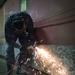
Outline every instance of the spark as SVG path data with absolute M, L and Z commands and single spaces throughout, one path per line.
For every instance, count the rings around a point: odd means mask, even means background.
M 49 51 L 48 49 L 41 47 L 35 47 L 35 51 L 34 54 L 35 52 L 34 60 L 36 61 L 34 61 L 36 65 L 36 67 L 40 69 L 49 74 L 54 75 L 69 75 L 66 67 L 63 66 L 61 61 L 60 60 L 51 50 Z

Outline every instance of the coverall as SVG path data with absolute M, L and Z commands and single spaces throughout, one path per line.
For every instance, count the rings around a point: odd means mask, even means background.
M 18 48 L 19 49 L 23 46 L 27 47 L 25 49 L 30 45 L 34 44 L 33 43 L 34 34 L 33 29 L 34 29 L 33 26 L 33 21 L 30 15 L 26 12 L 16 12 L 18 13 L 11 14 L 8 18 L 5 23 L 5 36 L 6 42 L 8 46 L 6 52 L 7 53 L 6 58 L 7 67 L 8 71 L 11 69 L 12 69 L 12 65 L 13 65 L 15 61 L 14 52 L 14 48 Z M 18 61 L 20 62 L 23 58 L 27 56 L 28 55 L 23 54 L 25 53 L 20 50 L 21 53 L 19 58 Z M 21 44 L 16 43 L 17 39 L 20 43 Z M 25 29 L 24 26 L 21 25 L 25 25 Z M 19 30 L 17 30 L 18 27 Z

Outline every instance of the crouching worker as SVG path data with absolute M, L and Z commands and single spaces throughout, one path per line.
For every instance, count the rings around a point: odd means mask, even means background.
M 6 51 L 7 55 L 6 56 L 7 70 L 7 75 L 11 75 L 12 71 L 12 65 L 13 65 L 15 61 L 14 52 L 14 48 L 16 48 L 20 49 L 20 56 L 18 60 L 19 64 L 19 67 L 21 65 L 20 61 L 24 58 L 27 57 L 27 53 L 26 56 L 23 51 L 24 49 L 22 51 L 22 46 L 26 47 L 25 48 L 25 52 L 28 46 L 33 44 L 34 42 L 34 38 L 33 25 L 33 21 L 31 17 L 28 13 L 24 12 L 18 12 L 16 13 L 15 13 L 9 16 L 5 23 L 5 36 L 6 42 L 8 46 Z M 21 68 L 18 68 L 17 70 L 17 74 L 21 74 L 20 73 L 22 74 Z M 16 43 L 17 39 L 20 43 L 21 44 Z M 23 73 L 24 75 L 24 72 Z

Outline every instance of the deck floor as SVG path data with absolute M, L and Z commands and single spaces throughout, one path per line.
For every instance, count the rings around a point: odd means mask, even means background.
M 6 75 L 7 68 L 6 63 L 4 59 L 0 59 L 0 75 Z M 13 73 L 13 75 L 16 75 L 16 70 L 14 68 Z

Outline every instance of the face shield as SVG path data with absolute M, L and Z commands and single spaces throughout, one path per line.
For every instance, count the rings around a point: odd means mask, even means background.
M 16 21 L 12 21 L 14 22 L 12 23 L 14 28 L 17 30 L 22 30 L 24 26 L 24 22 L 21 20 L 14 20 Z

